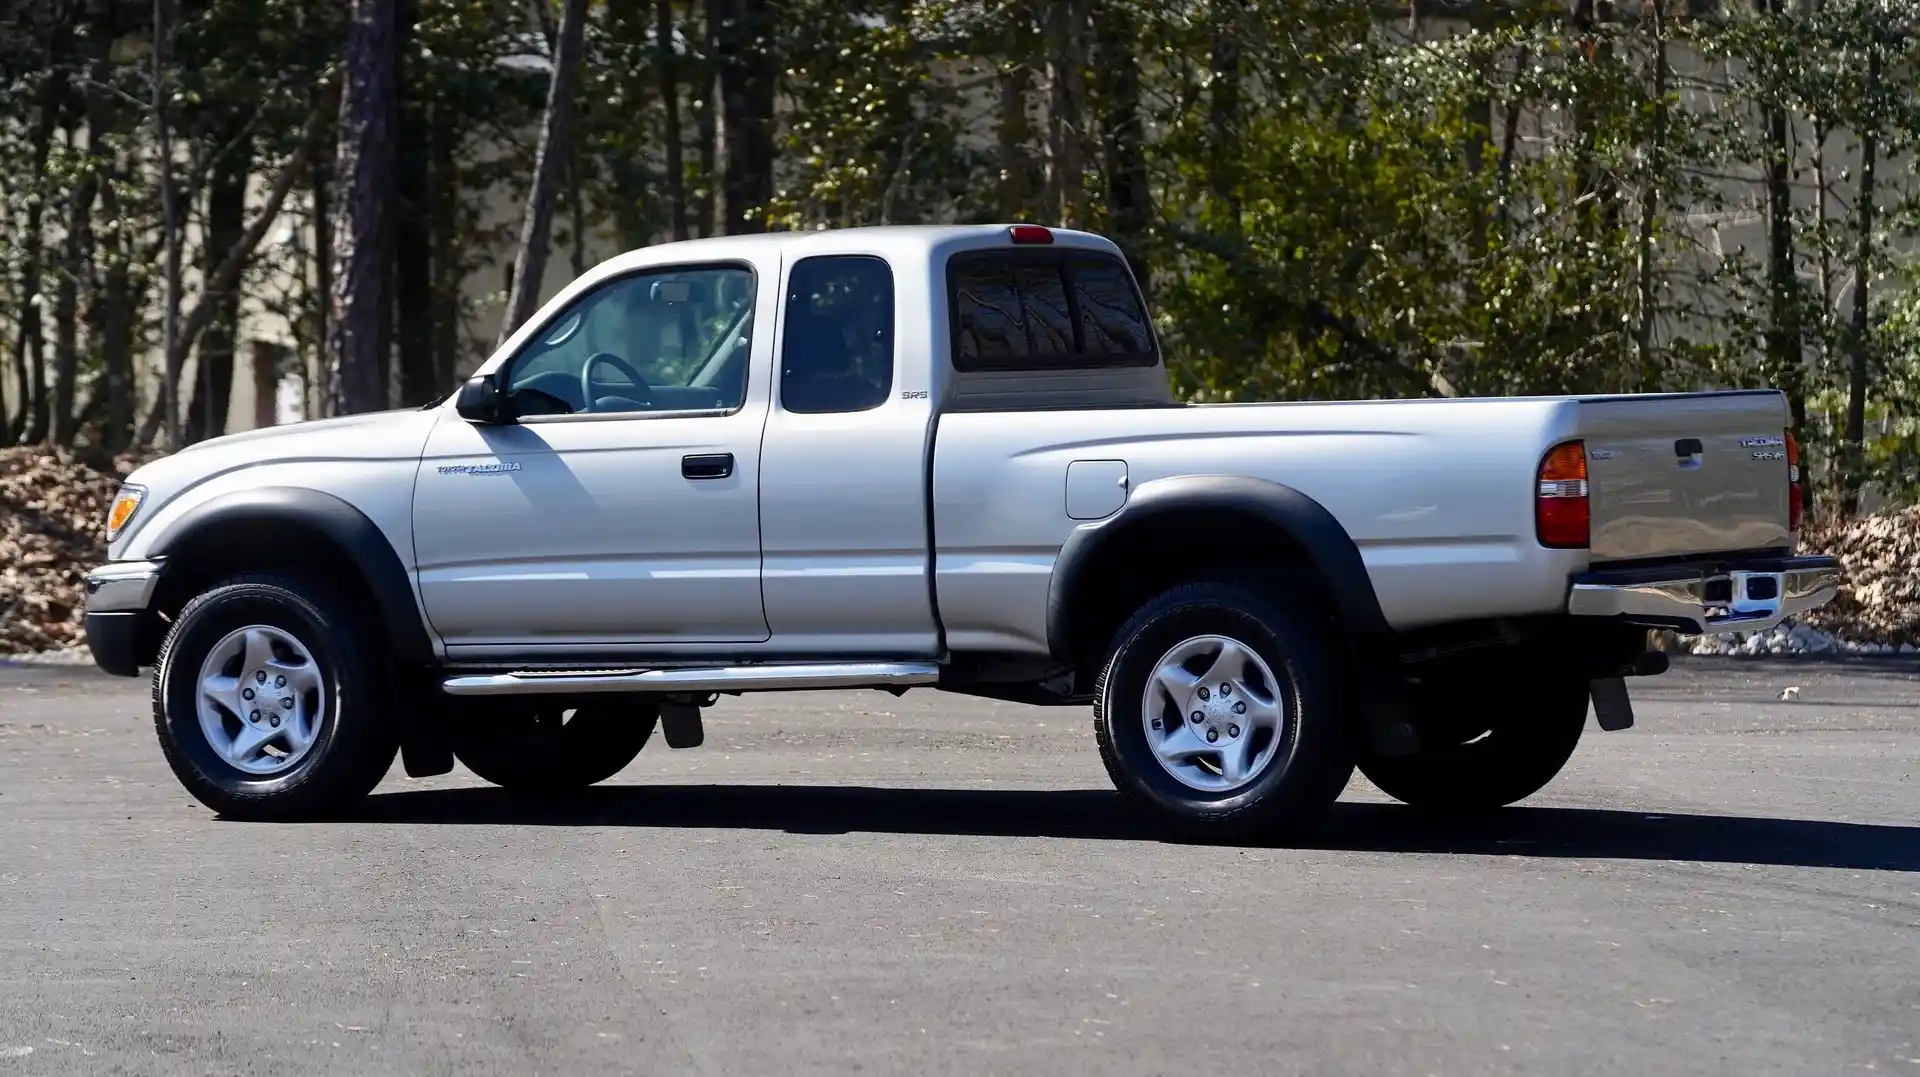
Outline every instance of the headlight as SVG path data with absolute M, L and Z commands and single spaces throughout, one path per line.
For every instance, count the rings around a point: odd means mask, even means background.
M 118 492 L 110 508 L 107 521 L 107 541 L 111 544 L 135 515 L 146 495 L 146 490 L 139 486 L 123 485 Z

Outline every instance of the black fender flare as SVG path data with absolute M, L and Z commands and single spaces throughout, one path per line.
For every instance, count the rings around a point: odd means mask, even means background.
M 384 626 L 394 657 L 407 665 L 430 665 L 435 659 L 432 643 L 405 564 L 379 527 L 360 510 L 337 496 L 301 487 L 260 487 L 219 496 L 185 512 L 152 547 L 149 556 L 164 563 L 168 554 L 192 547 L 196 539 L 212 530 L 236 530 L 251 525 L 294 526 L 317 534 L 338 548 L 360 572 Z
M 1197 475 L 1153 480 L 1139 486 L 1115 515 L 1077 529 L 1065 541 L 1055 561 L 1048 592 L 1046 622 L 1049 650 L 1062 662 L 1073 662 L 1078 590 L 1084 569 L 1107 544 L 1122 540 L 1140 524 L 1178 514 L 1197 511 L 1235 511 L 1255 516 L 1282 530 L 1300 546 L 1329 589 L 1340 622 L 1357 644 L 1380 640 L 1392 634 L 1360 552 L 1348 532 L 1327 509 L 1308 495 L 1279 483 L 1243 476 Z

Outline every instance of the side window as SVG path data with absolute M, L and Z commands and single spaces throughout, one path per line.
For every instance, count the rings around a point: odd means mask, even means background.
M 506 386 L 522 415 L 702 411 L 732 411 L 744 403 L 754 290 L 754 273 L 741 266 L 715 266 L 651 270 L 607 281 L 586 294 L 549 323 L 507 366 Z
M 785 411 L 804 414 L 859 412 L 876 407 L 886 400 L 892 390 L 894 363 L 894 292 L 892 270 L 882 258 L 863 256 L 814 256 L 795 263 L 789 278 L 782 342 L 780 400 Z
M 955 364 L 958 370 L 1033 369 L 1053 367 L 1150 365 L 1156 361 L 1155 346 L 1141 299 L 1122 261 L 1100 253 L 990 251 L 956 255 L 948 265 Z

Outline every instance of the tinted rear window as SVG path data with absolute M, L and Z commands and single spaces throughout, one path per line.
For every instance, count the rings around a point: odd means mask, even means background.
M 1138 291 L 1123 263 L 1110 255 L 1060 250 L 1038 251 L 982 251 L 956 255 L 947 265 L 956 370 L 1021 369 L 1056 367 L 1152 365 L 1156 360 L 1155 345 Z

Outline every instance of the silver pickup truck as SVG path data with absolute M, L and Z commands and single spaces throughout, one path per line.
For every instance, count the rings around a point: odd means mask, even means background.
M 399 754 L 410 776 L 447 773 L 456 757 L 482 778 L 526 793 L 577 788 L 613 777 L 659 729 L 674 748 L 700 743 L 702 710 L 725 696 L 774 690 L 931 688 L 1038 705 L 1091 705 L 1100 755 L 1125 797 L 1180 831 L 1239 835 L 1308 823 L 1341 793 L 1356 767 L 1392 797 L 1435 810 L 1489 809 L 1532 795 L 1563 767 L 1592 712 L 1603 730 L 1632 723 L 1624 678 L 1664 670 L 1650 626 L 1691 634 L 1764 628 L 1832 598 L 1840 575 L 1832 558 L 1794 556 L 1801 493 L 1786 404 L 1777 392 L 1196 406 L 1174 398 L 1144 299 L 1115 245 L 1093 234 L 1022 225 L 867 229 L 702 240 L 651 247 L 610 259 L 565 288 L 450 398 L 424 409 L 319 421 L 219 438 L 142 467 L 109 513 L 110 559 L 88 579 L 87 635 L 99 666 L 122 676 L 153 668 L 155 725 L 168 761 L 193 797 L 235 817 L 290 818 L 338 812 L 374 788 Z

